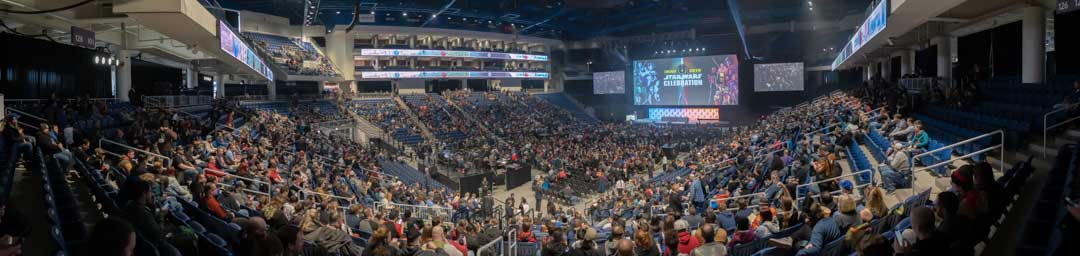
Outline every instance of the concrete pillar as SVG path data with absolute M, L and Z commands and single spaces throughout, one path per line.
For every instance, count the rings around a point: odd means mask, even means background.
M 885 58 L 881 63 L 881 71 L 882 69 L 881 75 L 883 79 L 892 81 L 891 80 L 892 72 L 892 63 L 890 58 Z
M 126 102 L 130 101 L 129 93 L 131 89 L 131 65 L 130 52 L 125 50 L 119 50 L 117 53 L 117 58 L 121 60 L 122 65 L 116 67 L 116 97 L 121 101 Z
M 336 31 L 326 36 L 326 43 L 325 54 L 337 70 L 339 70 L 342 76 L 345 81 L 351 81 L 355 79 L 354 48 L 351 35 L 343 32 Z
M 1023 8 L 1022 29 L 1022 45 L 1021 49 L 1022 53 L 1022 83 L 1042 83 L 1044 80 L 1046 20 L 1044 7 L 1034 6 Z
M 268 81 L 266 85 L 267 87 L 268 93 L 267 95 L 270 101 L 276 100 L 276 88 L 275 81 Z
M 213 94 L 215 99 L 225 98 L 225 78 L 224 74 L 219 73 L 213 77 Z
M 952 38 L 945 36 L 934 37 L 933 41 L 937 44 L 937 59 L 936 57 L 937 77 L 941 78 L 946 83 L 951 84 L 952 78 L 952 68 L 951 64 L 952 60 Z
M 186 68 L 186 75 L 185 79 L 186 83 L 186 88 L 196 88 L 198 85 L 198 73 L 194 66 L 193 66 Z

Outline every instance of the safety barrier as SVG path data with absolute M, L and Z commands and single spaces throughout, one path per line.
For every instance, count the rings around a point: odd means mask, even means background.
M 450 208 L 435 206 L 414 205 L 393 203 L 387 203 L 376 201 L 375 204 L 376 209 L 379 209 L 384 211 L 388 211 L 392 209 L 397 209 L 401 212 L 406 211 L 410 211 L 413 217 L 423 220 L 431 220 L 435 217 L 443 217 L 444 220 L 448 220 L 454 214 L 454 210 Z
M 5 108 L 6 113 L 5 117 L 10 115 L 12 113 L 18 114 L 22 116 L 28 117 L 39 122 L 38 124 L 48 122 L 43 118 L 9 107 Z M 17 124 L 24 127 L 34 130 L 39 130 L 40 128 L 38 125 L 29 123 L 25 121 L 21 120 L 17 120 Z
M 910 174 L 910 180 L 913 191 L 917 191 L 915 185 L 916 177 L 918 172 L 930 170 L 938 167 L 945 166 L 953 162 L 975 156 L 992 150 L 999 149 L 999 166 L 1004 168 L 1004 150 L 1005 132 L 1002 130 L 998 130 L 984 134 L 946 146 L 919 154 L 908 158 Z M 931 165 L 918 168 L 914 168 L 914 159 L 916 159 L 949 149 L 976 142 L 984 138 L 989 138 L 996 135 L 999 136 L 999 142 L 995 145 L 990 145 L 985 148 L 981 149 L 965 155 L 946 160 L 942 159 L 942 161 Z M 949 176 L 949 173 L 944 174 Z
M 99 147 L 106 151 L 110 151 L 104 145 L 109 144 L 134 151 L 135 152 L 147 155 L 148 158 L 158 158 L 166 160 L 165 166 L 172 166 L 172 159 L 163 155 L 158 154 L 130 146 L 122 143 L 107 139 L 101 138 L 103 139 L 99 139 Z
M 476 250 L 475 255 L 478 256 L 484 256 L 489 255 L 485 253 L 495 250 L 495 245 L 502 243 L 505 238 L 504 236 L 499 236 L 501 237 L 498 237 L 492 241 L 482 246 Z M 490 255 L 499 255 L 494 253 Z
M 803 188 L 807 188 L 810 186 L 817 186 L 826 182 L 830 182 L 842 179 L 849 177 L 853 177 L 858 175 L 862 175 L 868 173 L 872 174 L 873 170 L 869 169 L 865 169 L 860 171 L 842 175 L 835 177 L 798 185 L 795 190 L 796 198 L 805 198 L 806 196 L 801 195 Z
M 142 96 L 142 99 L 145 105 L 149 107 L 170 108 L 186 107 L 191 106 L 209 105 L 213 100 L 211 96 L 199 95 L 162 95 L 158 96 Z
M 511 238 L 508 240 L 510 245 L 508 246 L 504 246 L 505 250 L 503 254 L 505 256 L 516 256 L 517 254 L 517 249 L 518 243 L 516 237 L 517 232 L 517 228 L 516 227 L 511 229 L 507 232 L 507 237 Z
M 1048 132 L 1053 129 L 1074 121 L 1080 118 L 1080 116 L 1071 117 L 1063 121 L 1058 122 L 1051 125 L 1047 123 L 1051 115 L 1067 111 L 1075 110 L 1080 104 L 1080 103 L 1073 103 L 1073 104 L 1066 106 L 1060 108 L 1049 112 L 1044 114 L 1043 123 L 1043 131 L 1042 156 L 1045 160 L 1046 157 L 1048 137 Z

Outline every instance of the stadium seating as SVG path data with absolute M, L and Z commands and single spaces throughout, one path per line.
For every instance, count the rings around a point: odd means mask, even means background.
M 538 94 L 534 96 L 543 99 L 548 102 L 571 113 L 577 118 L 591 123 L 595 123 L 599 122 L 597 119 L 585 113 L 584 109 L 583 109 L 569 99 L 567 95 L 559 93 L 560 94 Z

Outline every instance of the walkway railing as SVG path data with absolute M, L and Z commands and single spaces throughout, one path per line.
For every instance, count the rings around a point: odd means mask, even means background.
M 489 254 L 485 254 L 494 250 L 496 250 L 494 245 L 496 245 L 503 242 L 505 238 L 504 236 L 499 236 L 499 237 L 477 249 L 475 253 L 476 256 L 485 256 Z M 492 253 L 490 255 L 500 255 L 497 253 Z
M 819 185 L 827 182 L 831 182 L 850 177 L 854 177 L 860 175 L 871 173 L 872 175 L 873 169 L 866 169 L 859 171 L 842 175 L 835 177 L 798 185 L 795 191 L 797 198 L 805 198 L 806 196 L 799 195 L 804 188 L 808 188 L 810 186 L 819 186 Z M 873 179 L 873 177 L 870 178 Z
M 43 118 L 9 107 L 5 108 L 6 113 L 5 118 L 11 113 L 15 113 L 21 116 L 29 117 L 29 118 L 38 122 L 39 124 L 33 124 L 22 120 L 22 118 L 16 122 L 21 126 L 34 130 L 40 130 L 39 123 L 43 123 L 48 122 Z
M 393 209 L 397 209 L 400 211 L 410 211 L 414 217 L 423 220 L 431 220 L 437 216 L 441 216 L 445 220 L 449 220 L 449 217 L 453 216 L 454 210 L 450 208 L 435 206 L 416 205 L 392 203 L 385 203 L 377 200 L 374 205 L 378 209 L 386 211 Z
M 510 245 L 509 246 L 505 246 L 505 252 L 501 255 L 506 256 L 516 256 L 517 254 L 517 249 L 518 243 L 516 237 L 516 233 L 517 235 L 518 228 L 514 228 L 510 229 L 507 233 L 507 237 L 511 238 L 508 240 Z
M 908 158 L 910 172 L 910 180 L 913 191 L 917 191 L 915 185 L 916 175 L 918 172 L 925 171 L 944 166 L 956 161 L 972 157 L 992 150 L 999 149 L 999 166 L 1004 167 L 1004 149 L 1005 134 L 1003 130 L 997 130 L 992 132 L 981 135 L 943 147 L 912 156 Z M 929 155 L 949 149 L 968 144 L 973 143 L 985 138 L 990 138 L 995 136 L 999 136 L 999 143 L 987 147 L 970 153 L 965 155 L 949 159 L 942 159 L 942 161 L 931 165 L 917 168 L 914 167 L 914 159 Z
M 213 99 L 211 96 L 199 95 L 161 95 L 157 96 L 142 96 L 142 99 L 147 106 L 155 107 L 168 108 L 186 107 L 190 106 L 209 105 Z
M 1043 123 L 1043 134 L 1042 157 L 1046 158 L 1048 139 L 1048 132 L 1053 129 L 1074 121 L 1080 119 L 1080 115 L 1069 118 L 1063 121 L 1058 122 L 1053 124 L 1049 124 L 1049 119 L 1051 115 L 1064 112 L 1069 111 L 1075 110 L 1080 104 L 1080 103 L 1075 103 L 1070 105 L 1062 107 L 1044 114 Z
M 144 150 L 127 145 L 122 143 L 107 139 L 101 138 L 103 139 L 99 139 L 99 147 L 106 151 L 111 151 L 104 145 L 108 144 L 133 151 L 139 153 L 146 155 L 149 158 L 157 158 L 166 160 L 165 166 L 172 166 L 173 162 L 171 158 L 155 153 Z

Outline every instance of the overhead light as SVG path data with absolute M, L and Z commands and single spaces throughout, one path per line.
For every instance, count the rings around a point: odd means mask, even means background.
M 369 12 L 371 13 L 370 14 L 374 15 L 375 13 L 375 11 L 373 10 Z
M 488 23 L 490 24 L 494 21 L 489 20 Z
M 464 21 L 468 21 L 466 20 L 468 19 L 463 17 L 462 20 Z
M 336 14 L 341 14 L 341 12 L 339 11 L 335 11 Z
M 402 12 L 402 16 L 407 16 L 408 14 L 406 12 Z
M 807 1 L 809 6 L 811 6 L 812 8 L 813 4 L 812 1 Z

